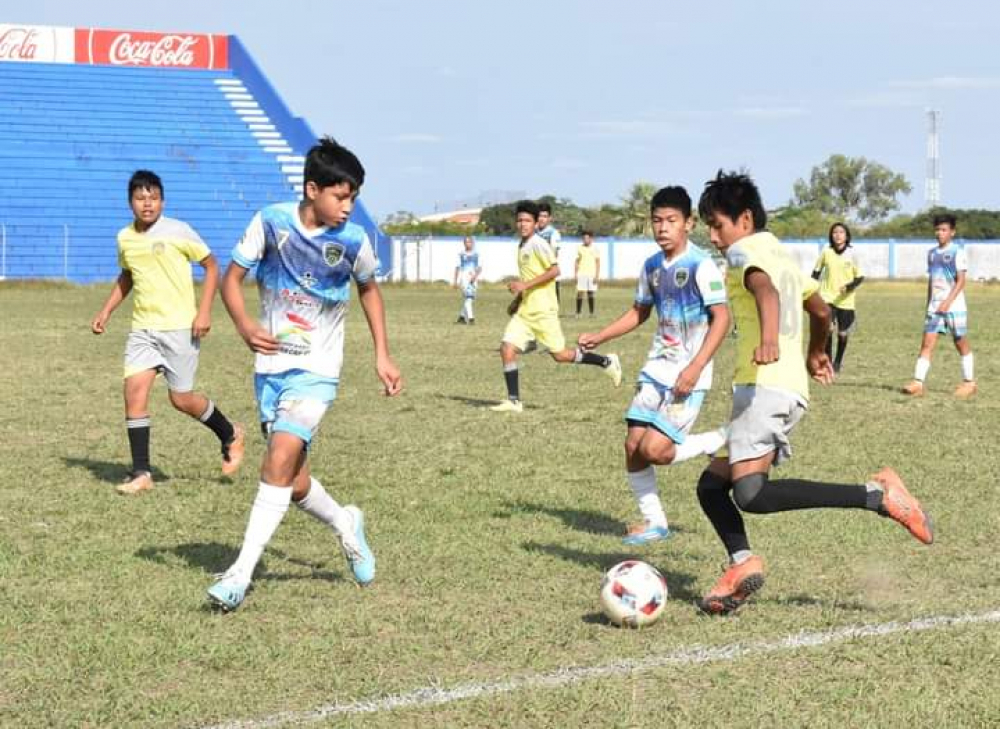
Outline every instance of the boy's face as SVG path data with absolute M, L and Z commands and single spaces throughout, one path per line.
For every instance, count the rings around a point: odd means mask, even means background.
M 551 220 L 551 213 L 545 211 L 541 211 L 538 216 L 537 225 L 538 229 L 543 229 L 548 226 Z
M 942 223 L 935 226 L 935 236 L 939 245 L 944 246 L 948 245 L 953 239 L 955 232 L 954 228 L 948 223 Z
M 653 210 L 651 214 L 652 231 L 655 241 L 668 256 L 681 251 L 686 247 L 688 235 L 693 228 L 694 221 L 693 217 L 686 217 L 681 210 L 670 207 L 661 207 Z
M 518 234 L 522 239 L 526 239 L 533 235 L 535 231 L 537 220 L 529 214 L 521 212 L 517 214 L 515 224 Z
M 348 183 L 344 182 L 322 188 L 311 181 L 306 183 L 304 190 L 307 198 L 312 206 L 317 219 L 321 224 L 332 227 L 338 227 L 348 220 L 358 194 Z
M 592 236 L 584 234 L 583 239 L 583 245 L 588 246 L 592 244 L 593 240 Z
M 845 230 L 842 226 L 837 226 L 832 231 L 831 235 L 834 248 L 839 252 L 845 248 L 847 244 L 847 235 Z
M 155 223 L 162 214 L 164 203 L 162 192 L 159 188 L 136 188 L 133 192 L 130 202 L 130 206 L 137 222 L 141 223 L 143 227 L 148 227 Z
M 724 254 L 731 246 L 743 238 L 751 235 L 754 231 L 752 214 L 749 210 L 745 210 L 734 220 L 719 212 L 714 212 L 706 222 L 709 229 L 711 243 L 719 252 Z
M 473 249 L 473 240 L 470 238 L 466 238 L 464 242 L 464 244 L 466 252 L 471 252 Z

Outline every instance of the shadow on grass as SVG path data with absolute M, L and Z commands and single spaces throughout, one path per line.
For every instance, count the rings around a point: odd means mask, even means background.
M 898 394 L 902 397 L 910 397 L 901 392 L 901 387 L 897 385 L 879 384 L 864 382 L 847 382 L 838 380 L 833 385 L 834 388 L 844 388 L 865 389 L 881 391 L 885 391 Z
M 623 521 L 610 517 L 604 513 L 591 510 L 563 508 L 557 508 L 542 504 L 522 500 L 507 502 L 504 506 L 508 511 L 494 513 L 495 518 L 510 518 L 518 513 L 534 513 L 543 514 L 561 520 L 565 525 L 582 532 L 594 534 L 624 536 L 627 526 Z M 682 533 L 688 530 L 679 525 L 671 524 L 671 533 Z
M 168 547 L 144 547 L 136 552 L 136 556 L 158 564 L 169 565 L 171 561 L 168 556 L 177 557 L 187 563 L 188 567 L 201 570 L 212 575 L 223 572 L 238 558 L 239 550 L 233 546 L 216 543 L 189 543 Z M 280 550 L 269 548 L 264 555 L 310 570 L 309 576 L 269 571 L 266 561 L 262 559 L 255 571 L 255 581 L 284 581 L 304 579 L 319 579 L 331 582 L 347 581 L 346 573 L 333 572 L 323 568 L 325 564 L 319 564 L 289 556 Z
M 446 399 L 462 403 L 475 408 L 482 408 L 491 407 L 500 404 L 503 400 L 493 399 L 487 399 L 468 397 L 457 395 L 446 395 L 438 393 L 436 397 L 440 399 Z M 524 410 L 532 410 L 541 409 L 537 406 L 529 405 L 524 405 Z
M 603 572 L 620 562 L 637 558 L 636 554 L 623 552 L 595 553 L 549 544 L 542 544 L 535 542 L 526 542 L 521 545 L 526 551 L 543 553 L 587 567 L 594 567 Z M 657 567 L 666 579 L 670 596 L 675 599 L 686 601 L 695 601 L 701 596 L 692 589 L 696 578 L 689 574 L 665 569 L 651 560 L 645 560 Z
M 64 456 L 63 460 L 66 466 L 72 468 L 85 468 L 96 478 L 105 482 L 118 484 L 122 482 L 128 474 L 128 468 L 122 462 L 109 462 L 85 458 Z M 170 477 L 154 466 L 151 471 L 154 482 L 159 483 L 169 481 Z

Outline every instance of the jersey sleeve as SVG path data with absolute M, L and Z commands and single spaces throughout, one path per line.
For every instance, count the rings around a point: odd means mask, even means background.
M 653 293 L 650 286 L 649 277 L 649 273 L 645 264 L 641 268 L 637 283 L 635 298 L 635 304 L 646 307 L 654 305 Z
M 539 236 L 533 245 L 532 253 L 536 258 L 544 269 L 550 268 L 557 263 L 553 248 L 550 243 Z
M 370 281 L 376 274 L 378 267 L 378 260 L 369 239 L 366 233 L 354 263 L 353 277 L 358 284 L 364 284 Z
M 123 270 L 129 270 L 126 264 L 124 254 L 123 246 L 121 236 L 120 234 L 117 240 L 117 259 L 119 268 Z
M 726 260 L 728 267 L 739 271 L 739 281 L 741 287 L 746 288 L 745 279 L 746 271 L 751 268 L 758 268 L 766 273 L 773 278 L 773 274 L 769 270 L 764 258 L 751 248 L 740 243 L 735 243 L 726 252 Z
M 705 307 L 721 304 L 725 304 L 727 300 L 724 281 L 717 265 L 710 259 L 705 259 L 699 263 L 695 276 L 696 283 Z
M 232 251 L 232 260 L 243 268 L 251 268 L 257 264 L 264 255 L 266 239 L 262 215 L 258 212 L 251 221 L 241 239 Z
M 201 261 L 211 255 L 211 250 L 196 231 L 189 225 L 185 223 L 182 229 L 184 244 L 184 253 L 190 261 Z
M 968 271 L 967 256 L 964 248 L 961 248 L 956 252 L 954 260 L 956 272 Z
M 826 263 L 826 251 L 829 249 L 824 249 L 817 258 L 816 262 L 813 267 L 813 271 L 816 272 L 822 271 Z
M 850 260 L 851 268 L 851 280 L 858 278 L 863 276 L 863 274 L 856 255 L 852 251 L 851 254 Z

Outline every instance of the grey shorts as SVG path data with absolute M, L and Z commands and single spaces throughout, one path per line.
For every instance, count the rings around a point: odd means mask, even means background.
M 775 451 L 774 465 L 778 465 L 791 457 L 792 450 L 788 437 L 792 430 L 806 412 L 806 407 L 800 397 L 790 391 L 750 385 L 738 385 L 734 387 L 728 447 L 729 464 L 754 459 Z
M 168 387 L 172 391 L 180 393 L 190 392 L 194 389 L 200 346 L 200 341 L 194 338 L 190 329 L 165 331 L 145 330 L 134 330 L 129 333 L 126 344 L 124 359 L 124 378 L 152 369 L 164 374 Z

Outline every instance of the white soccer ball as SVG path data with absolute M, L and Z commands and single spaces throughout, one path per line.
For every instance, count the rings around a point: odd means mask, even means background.
M 615 565 L 604 576 L 601 588 L 600 597 L 603 612 L 612 623 L 619 626 L 637 628 L 650 625 L 656 621 L 663 612 L 668 594 L 667 581 L 656 568 L 645 562 L 637 560 L 628 560 Z

